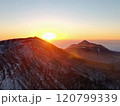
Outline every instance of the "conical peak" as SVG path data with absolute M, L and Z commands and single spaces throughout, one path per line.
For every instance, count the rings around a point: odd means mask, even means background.
M 78 44 L 90 44 L 87 40 L 83 40 L 83 41 Z

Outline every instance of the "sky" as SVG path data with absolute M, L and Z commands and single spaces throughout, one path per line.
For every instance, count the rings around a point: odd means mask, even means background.
M 94 39 L 120 39 L 120 0 L 0 0 L 0 40 L 15 38 L 28 37 L 34 36 L 41 37 L 42 34 L 49 32 L 53 33 L 57 36 L 56 38 L 57 40 L 64 39 Z

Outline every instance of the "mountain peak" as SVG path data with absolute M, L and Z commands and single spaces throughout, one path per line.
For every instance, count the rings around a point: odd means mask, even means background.
M 83 40 L 83 41 L 77 44 L 73 44 L 67 48 L 65 50 L 69 53 L 73 55 L 74 55 L 79 58 L 83 58 L 89 60 L 100 62 L 105 63 L 112 63 L 119 62 L 120 60 L 118 57 L 119 57 L 116 52 L 110 50 L 103 46 L 103 45 L 90 42 L 86 41 L 88 40 Z
M 83 41 L 78 44 L 89 44 L 91 43 L 86 40 L 83 40 Z

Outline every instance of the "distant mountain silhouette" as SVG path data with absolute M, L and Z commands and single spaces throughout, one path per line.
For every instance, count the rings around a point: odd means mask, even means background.
M 77 44 L 74 44 L 65 49 L 65 51 L 69 52 L 71 54 L 75 55 L 77 57 L 91 60 L 99 62 L 108 63 L 115 63 L 120 62 L 120 52 L 115 52 L 108 49 L 101 45 L 88 42 L 88 41 L 85 40 Z
M 120 89 L 120 67 L 119 63 L 115 64 L 105 64 L 77 58 L 73 55 L 72 55 L 57 47 L 43 40 L 36 37 L 29 37 L 31 38 L 15 39 L 8 40 L 2 41 L 0 43 L 0 89 L 18 89 L 25 89 L 29 90 L 34 89 Z M 109 50 L 101 46 L 92 44 L 88 42 L 87 41 L 83 41 L 83 42 L 77 45 L 76 45 L 76 49 L 78 45 L 83 45 L 83 43 L 85 47 L 90 44 L 91 48 L 88 49 L 89 51 L 101 53 L 102 52 L 110 52 Z M 92 47 L 96 47 L 96 46 L 100 48 L 92 48 Z

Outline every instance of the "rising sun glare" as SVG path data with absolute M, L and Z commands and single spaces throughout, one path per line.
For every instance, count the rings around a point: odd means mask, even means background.
M 52 40 L 56 38 L 56 35 L 52 33 L 45 33 L 42 35 L 42 39 L 48 40 Z

